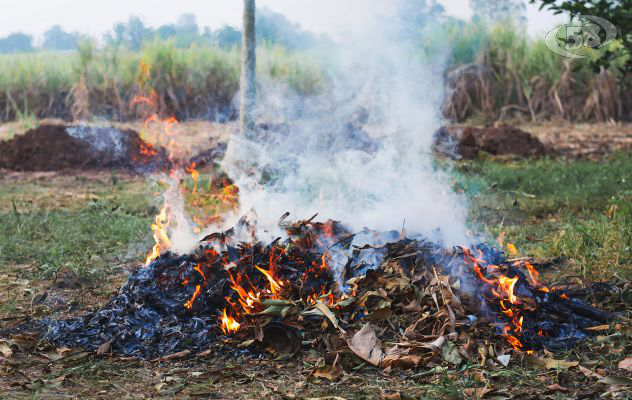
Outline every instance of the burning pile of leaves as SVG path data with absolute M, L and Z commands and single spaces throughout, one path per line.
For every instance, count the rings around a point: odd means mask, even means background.
M 206 351 L 214 342 L 228 343 L 230 351 L 261 355 L 266 350 L 278 359 L 289 359 L 301 350 L 323 354 L 326 363 L 320 374 L 337 374 L 349 359 L 358 358 L 385 369 L 440 365 L 443 361 L 456 366 L 466 360 L 477 362 L 506 365 L 513 351 L 532 352 L 543 349 L 558 351 L 569 349 L 590 334 L 595 328 L 615 319 L 615 315 L 595 308 L 580 300 L 570 298 L 563 290 L 543 286 L 534 267 L 526 261 L 507 261 L 504 253 L 484 245 L 467 248 L 444 249 L 426 240 L 406 238 L 404 232 L 377 233 L 368 230 L 353 234 L 336 221 L 314 222 L 310 220 L 279 224 L 288 235 L 265 244 L 257 239 L 255 222 L 243 217 L 233 229 L 205 236 L 195 251 L 187 255 L 176 255 L 169 252 L 150 256 L 147 264 L 137 270 L 114 298 L 101 308 L 82 317 L 58 321 L 45 321 L 46 338 L 56 344 L 101 352 L 110 352 L 147 359 L 185 356 Z

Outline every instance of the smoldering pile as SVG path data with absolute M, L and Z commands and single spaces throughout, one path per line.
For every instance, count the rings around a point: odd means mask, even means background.
M 232 349 L 246 348 L 255 354 L 264 348 L 283 360 L 302 350 L 313 349 L 332 359 L 342 355 L 356 356 L 376 366 L 408 368 L 445 362 L 456 365 L 466 360 L 498 362 L 498 357 L 512 351 L 567 350 L 590 335 L 590 328 L 613 319 L 615 315 L 595 309 L 579 299 L 570 299 L 564 291 L 545 287 L 527 277 L 525 265 L 518 262 L 510 263 L 500 251 L 481 245 L 470 249 L 456 248 L 448 250 L 426 240 L 406 238 L 403 232 L 378 233 L 366 230 L 353 235 L 342 224 L 330 220 L 323 223 L 305 220 L 283 225 L 288 237 L 265 244 L 257 239 L 255 226 L 243 218 L 232 230 L 206 236 L 193 253 L 180 256 L 167 252 L 148 265 L 137 270 L 114 298 L 100 309 L 78 318 L 45 322 L 45 338 L 56 344 L 95 351 L 105 344 L 114 353 L 148 359 L 184 351 L 188 354 L 204 351 L 221 337 Z M 361 235 L 366 245 L 354 245 Z M 251 238 L 246 241 L 237 241 L 245 235 Z
M 114 168 L 142 172 L 172 169 L 173 164 L 164 148 L 152 145 L 144 141 L 137 132 L 130 129 L 121 129 L 81 125 L 44 124 L 6 142 L 0 142 L 0 167 L 18 171 L 55 171 L 69 169 L 107 170 Z

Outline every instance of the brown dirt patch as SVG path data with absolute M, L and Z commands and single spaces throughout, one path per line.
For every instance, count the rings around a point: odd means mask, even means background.
M 632 123 L 592 123 L 574 124 L 564 121 L 550 121 L 541 123 L 524 125 L 521 128 L 537 137 L 548 147 L 554 149 L 556 153 L 564 157 L 577 158 L 598 159 L 616 152 L 629 151 L 632 147 Z
M 479 128 L 467 126 L 451 126 L 440 129 L 436 136 L 436 147 L 439 152 L 454 155 L 455 151 L 460 158 L 467 159 L 476 158 L 480 151 L 499 156 L 512 155 L 523 157 L 534 157 L 546 155 L 550 152 L 538 138 L 516 127 L 508 125 L 499 125 L 501 126 Z
M 19 171 L 55 171 L 69 169 L 81 169 L 98 170 L 113 169 L 138 170 L 157 169 L 168 164 L 168 158 L 164 149 L 154 147 L 143 141 L 136 131 L 84 126 L 80 125 L 70 126 L 51 124 L 46 124 L 31 130 L 8 141 L 0 143 L 0 168 L 4 168 Z

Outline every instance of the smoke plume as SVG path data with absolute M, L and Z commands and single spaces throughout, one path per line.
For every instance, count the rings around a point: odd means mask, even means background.
M 464 200 L 451 189 L 448 174 L 434 167 L 431 150 L 434 133 L 441 125 L 440 108 L 444 95 L 442 76 L 443 59 L 421 62 L 420 50 L 401 27 L 395 2 L 389 2 L 386 9 L 378 8 L 353 19 L 352 28 L 339 38 L 334 48 L 327 49 L 328 83 L 317 96 L 303 97 L 274 82 L 258 82 L 258 129 L 250 135 L 235 134 L 230 141 L 223 167 L 240 188 L 241 214 L 255 208 L 261 225 L 272 233 L 278 217 L 288 210 L 295 219 L 307 218 L 317 212 L 320 220 L 331 218 L 345 222 L 356 232 L 365 227 L 380 231 L 401 230 L 403 225 L 409 236 L 420 235 L 446 245 L 469 243 L 466 233 Z

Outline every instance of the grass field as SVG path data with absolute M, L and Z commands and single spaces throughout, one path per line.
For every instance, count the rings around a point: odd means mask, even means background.
M 67 176 L 51 173 L 10 173 L 0 179 L 0 320 L 10 323 L 24 316 L 32 317 L 74 315 L 104 303 L 124 281 L 131 270 L 141 264 L 150 246 L 150 224 L 157 210 L 151 200 L 157 187 L 141 178 L 113 173 L 79 173 Z M 0 398 L 104 397 L 131 398 L 170 396 L 221 398 L 229 390 L 235 398 L 300 398 L 338 395 L 347 398 L 384 397 L 395 392 L 414 398 L 452 398 L 475 394 L 485 387 L 529 394 L 542 393 L 544 387 L 570 379 L 567 371 L 554 370 L 542 371 L 518 359 L 508 368 L 495 370 L 469 365 L 458 371 L 429 370 L 383 375 L 373 368 L 364 368 L 336 382 L 321 382 L 308 377 L 313 365 L 308 355 L 302 363 L 263 362 L 244 358 L 196 359 L 174 363 L 158 363 L 111 359 L 65 349 L 51 349 L 25 339 L 24 347 L 32 354 L 19 353 L 9 357 L 11 374 L 0 377 Z M 457 164 L 454 187 L 465 192 L 470 200 L 472 226 L 484 230 L 492 239 L 504 230 L 507 240 L 514 243 L 522 255 L 556 260 L 544 272 L 544 280 L 550 282 L 574 276 L 589 280 L 632 280 L 632 157 L 628 154 L 617 154 L 599 161 L 525 160 L 484 159 Z M 625 354 L 630 345 L 628 339 L 617 339 L 622 347 L 618 353 L 599 343 L 593 345 L 593 359 L 583 361 L 583 365 L 607 369 L 613 367 Z M 58 271 L 75 272 L 81 287 L 74 289 L 57 289 L 52 285 Z M 561 355 L 572 359 L 586 353 L 586 348 Z M 563 392 L 555 391 L 553 398 L 564 398 Z M 49 293 L 45 301 L 38 300 L 44 292 Z
M 177 116 L 179 120 L 199 118 L 223 121 L 236 118 L 233 101 L 238 90 L 239 68 L 239 48 L 226 49 L 210 44 L 199 43 L 189 48 L 178 48 L 174 40 L 155 40 L 144 43 L 140 51 L 131 51 L 121 47 L 95 46 L 87 41 L 75 51 L 61 52 L 40 51 L 22 54 L 0 54 L 0 121 L 40 118 L 57 118 L 80 120 L 104 119 L 118 121 L 134 120 L 142 116 L 132 100 L 137 96 L 151 96 L 155 103 L 155 111 L 162 116 Z M 448 93 L 443 109 L 445 117 L 455 121 L 493 122 L 500 120 L 541 121 L 556 118 L 575 122 L 590 121 L 631 120 L 630 92 L 618 70 L 626 61 L 622 57 L 609 68 L 596 73 L 589 61 L 605 51 L 617 50 L 617 42 L 597 50 L 583 48 L 587 59 L 566 59 L 555 54 L 546 47 L 543 37 L 529 37 L 522 28 L 506 22 L 495 25 L 479 22 L 456 22 L 438 27 L 431 24 L 412 42 L 418 45 L 414 55 L 429 64 L 445 58 Z M 265 44 L 257 50 L 257 73 L 261 81 L 272 80 L 286 85 L 301 95 L 316 94 L 331 81 L 331 69 L 336 63 L 330 49 L 288 50 L 278 45 Z

